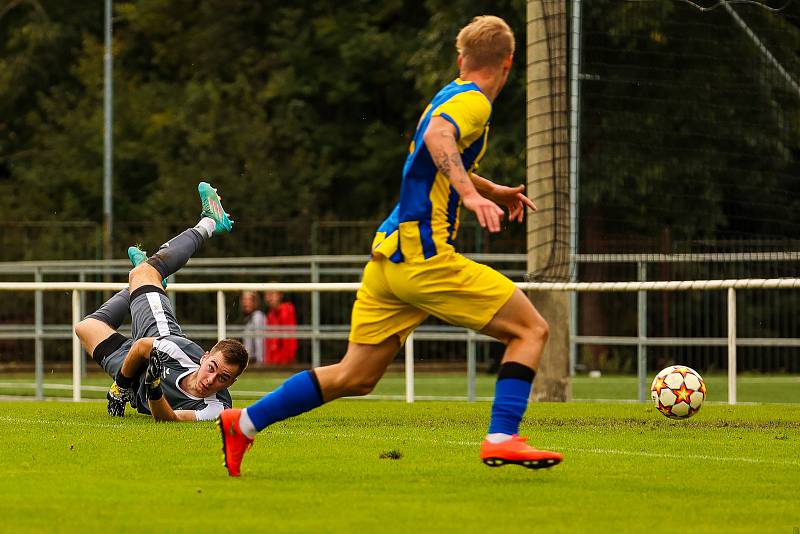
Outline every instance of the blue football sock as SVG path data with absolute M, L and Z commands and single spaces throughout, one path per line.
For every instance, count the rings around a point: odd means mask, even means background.
M 526 410 L 535 372 L 531 368 L 515 362 L 508 362 L 501 365 L 499 370 L 490 424 L 488 434 L 500 433 L 512 435 L 518 433 L 521 420 Z
M 312 371 L 302 371 L 286 380 L 279 388 L 268 394 L 246 409 L 247 413 L 256 429 L 260 431 L 274 423 L 306 412 L 318 407 L 323 404 L 322 394 L 315 375 Z

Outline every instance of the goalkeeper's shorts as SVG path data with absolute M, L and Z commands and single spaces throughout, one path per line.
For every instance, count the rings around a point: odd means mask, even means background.
M 95 362 L 102 367 L 109 376 L 114 379 L 122 366 L 126 356 L 132 345 L 133 340 L 115 332 L 96 346 L 92 356 Z
M 148 337 L 157 337 L 169 335 L 183 336 L 182 330 L 176 320 L 171 303 L 164 290 L 159 286 L 145 285 L 137 289 L 131 294 L 130 305 L 132 324 L 132 339 L 138 339 Z

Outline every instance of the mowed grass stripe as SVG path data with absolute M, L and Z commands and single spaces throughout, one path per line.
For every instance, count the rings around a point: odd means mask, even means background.
M 731 457 L 707 455 L 650 453 L 641 451 L 597 448 L 579 448 L 540 443 L 539 447 L 568 452 L 577 452 L 595 454 L 609 454 L 639 456 L 664 459 L 699 460 L 708 460 L 730 462 L 763 463 L 768 464 L 800 466 L 800 461 L 786 460 L 774 460 L 750 457 Z M 124 422 L 116 423 L 92 423 L 76 421 L 29 419 L 14 417 L 0 416 L 0 422 L 23 424 L 53 426 L 79 426 L 97 428 L 125 428 Z M 365 436 L 357 434 L 352 434 L 274 430 L 270 430 L 267 435 L 278 435 L 317 438 L 315 439 L 346 438 L 376 440 L 385 440 L 386 436 Z M 457 441 L 418 437 L 405 438 L 405 440 L 434 445 L 455 445 L 476 448 L 480 445 L 480 441 Z
M 260 435 L 244 462 L 242 479 L 229 479 L 221 465 L 219 436 L 212 424 L 156 424 L 146 417 L 133 414 L 112 423 L 101 403 L 0 403 L 0 425 L 5 441 L 0 460 L 4 477 L 0 489 L 0 502 L 4 502 L 4 530 L 82 532 L 97 530 L 140 531 L 144 520 L 148 529 L 171 531 L 188 530 L 298 532 L 516 532 L 651 531 L 654 518 L 679 518 L 679 523 L 704 532 L 790 531 L 799 522 L 795 488 L 800 472 L 800 407 L 750 406 L 709 406 L 688 422 L 671 421 L 642 405 L 531 404 L 522 429 L 537 446 L 558 448 L 567 454 L 563 465 L 537 472 L 510 466 L 492 469 L 479 463 L 477 445 L 488 423 L 489 404 L 339 401 L 275 426 Z M 380 459 L 387 452 L 399 452 L 400 459 Z

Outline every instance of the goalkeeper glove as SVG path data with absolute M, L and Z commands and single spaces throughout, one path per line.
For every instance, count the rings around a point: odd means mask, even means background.
M 107 411 L 110 416 L 119 417 L 125 416 L 124 415 L 126 404 L 132 397 L 133 393 L 131 389 L 120 387 L 115 380 L 111 386 L 107 394 Z
M 145 376 L 145 381 L 148 391 L 148 398 L 152 400 L 156 400 L 162 396 L 160 384 L 164 371 L 164 365 L 159 353 L 157 350 L 153 350 L 150 355 Z

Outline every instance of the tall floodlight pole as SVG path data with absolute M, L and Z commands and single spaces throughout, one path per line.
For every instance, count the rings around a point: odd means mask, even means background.
M 112 137 L 113 112 L 112 108 L 113 90 L 112 71 L 113 67 L 112 42 L 112 0 L 105 0 L 105 42 L 104 65 L 104 164 L 103 187 L 103 256 L 106 260 L 111 258 L 111 239 L 113 224 L 112 199 L 112 174 L 113 170 L 112 155 L 113 148 Z

